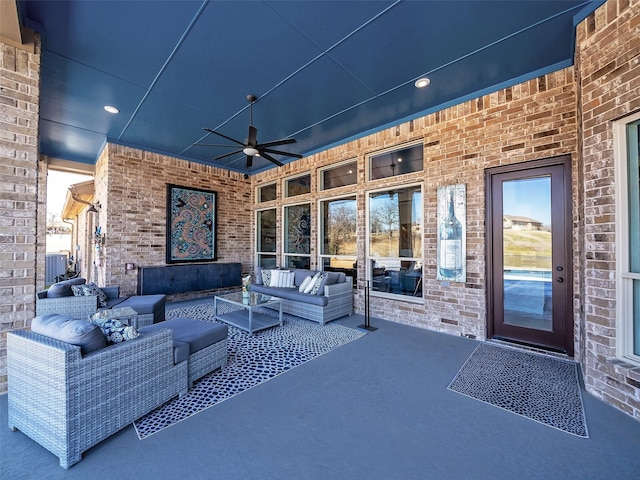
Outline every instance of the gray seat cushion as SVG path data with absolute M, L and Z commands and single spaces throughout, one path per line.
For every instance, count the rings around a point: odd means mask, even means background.
M 82 354 L 89 353 L 100 349 L 106 347 L 106 342 L 101 330 L 98 326 L 83 320 L 77 320 L 67 315 L 53 314 L 48 314 L 35 317 L 32 322 L 31 327 L 32 332 L 42 335 L 67 343 L 80 346 Z
M 189 345 L 189 354 L 192 354 L 202 349 L 220 341 L 226 338 L 228 333 L 228 327 L 225 325 L 216 324 L 188 318 L 175 318 L 166 321 L 144 327 L 139 330 L 142 332 L 147 332 L 165 328 L 171 329 L 173 333 L 174 347 L 175 349 L 175 342 L 181 342 Z
M 119 307 L 131 307 L 139 314 L 154 314 L 154 323 L 162 322 L 164 320 L 166 300 L 166 295 L 162 294 L 155 295 L 147 295 L 131 296 L 116 305 Z
M 321 306 L 326 306 L 328 303 L 328 297 L 322 295 L 318 295 L 307 293 L 303 293 L 299 292 L 298 288 L 274 287 L 269 287 L 262 285 L 252 285 L 251 291 L 255 293 L 261 293 L 276 296 L 280 298 L 310 304 Z

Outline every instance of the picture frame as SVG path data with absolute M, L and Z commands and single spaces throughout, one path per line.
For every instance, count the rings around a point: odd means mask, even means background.
M 166 258 L 168 264 L 179 263 L 216 261 L 217 257 L 217 192 L 189 187 L 167 184 Z

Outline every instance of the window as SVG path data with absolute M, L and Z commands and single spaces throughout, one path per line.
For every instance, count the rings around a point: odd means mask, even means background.
M 310 269 L 310 227 L 311 223 L 310 210 L 310 204 L 303 204 L 288 206 L 284 207 L 284 267 Z
M 320 252 L 321 270 L 343 272 L 354 279 L 354 288 L 357 288 L 357 240 L 356 236 L 357 216 L 356 196 L 320 201 L 320 235 L 321 241 Z
M 310 193 L 311 189 L 311 178 L 310 174 L 303 175 L 285 180 L 285 197 L 291 197 L 305 194 Z
M 277 195 L 277 187 L 275 183 L 267 185 L 265 185 L 257 188 L 257 202 L 259 203 L 271 201 L 275 200 Z
M 422 143 L 375 155 L 373 155 L 369 158 L 369 179 L 374 180 L 396 176 L 423 170 L 423 145 Z
M 368 278 L 373 292 L 378 292 L 417 297 L 422 297 L 422 240 L 423 236 L 422 219 L 422 191 L 420 185 L 416 185 L 383 191 L 371 192 L 368 196 L 368 253 Z
M 615 123 L 614 132 L 616 167 L 616 184 L 620 186 L 616 191 L 616 211 L 620 213 L 616 222 L 616 253 L 616 269 L 618 273 L 617 309 L 616 316 L 619 321 L 617 333 L 618 345 L 618 356 L 640 365 L 640 194 L 640 113 L 629 118 Z
M 257 219 L 256 226 L 256 241 L 257 265 L 261 267 L 276 267 L 276 209 L 269 209 L 256 212 Z
M 320 170 L 320 190 L 327 190 L 343 186 L 356 184 L 357 180 L 357 163 L 356 160 L 326 169 Z

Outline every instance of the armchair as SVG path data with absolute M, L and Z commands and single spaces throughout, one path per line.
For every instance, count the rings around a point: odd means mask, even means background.
M 7 334 L 8 408 L 8 425 L 11 430 L 19 430 L 59 457 L 61 466 L 66 469 L 80 461 L 83 452 L 175 396 L 186 393 L 188 377 L 186 361 L 175 365 L 172 332 L 166 328 L 157 331 L 141 334 L 139 338 L 103 348 L 82 356 L 80 347 L 25 330 L 12 331 Z
M 61 314 L 84 320 L 103 308 L 131 307 L 138 312 L 138 325 L 142 327 L 165 320 L 165 311 L 166 295 L 159 295 L 120 296 L 119 286 L 100 287 L 107 297 L 107 307 L 100 307 L 97 295 L 74 296 L 71 289 L 71 285 L 81 285 L 85 283 L 85 278 L 76 278 L 54 284 L 47 290 L 38 291 L 36 295 L 36 316 L 51 314 Z

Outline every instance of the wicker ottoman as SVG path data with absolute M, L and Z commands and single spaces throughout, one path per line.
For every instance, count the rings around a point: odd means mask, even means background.
M 226 366 L 227 362 L 227 341 L 228 327 L 224 325 L 186 318 L 176 318 L 144 327 L 138 330 L 144 333 L 167 328 L 173 331 L 174 361 L 177 364 L 184 361 L 188 361 L 188 388 L 192 387 L 194 381 L 219 368 Z

